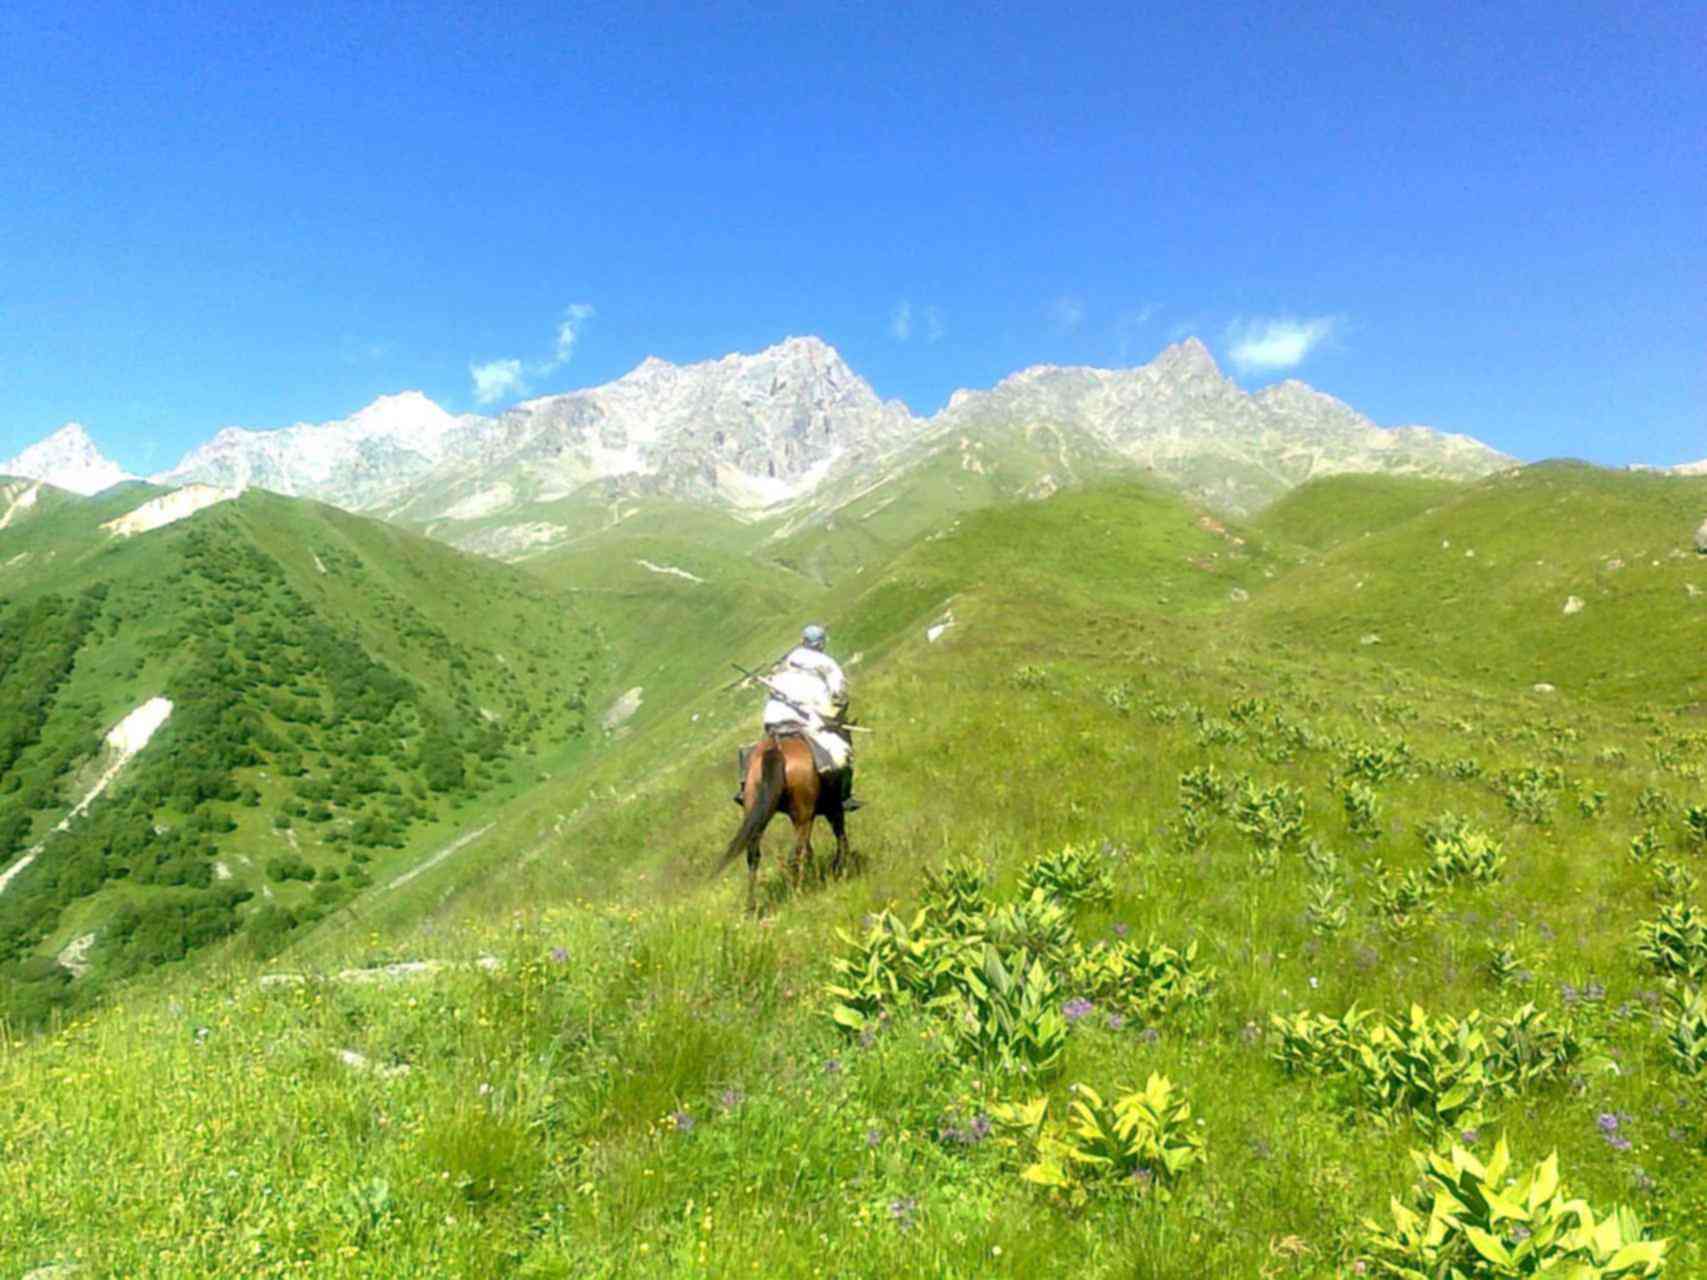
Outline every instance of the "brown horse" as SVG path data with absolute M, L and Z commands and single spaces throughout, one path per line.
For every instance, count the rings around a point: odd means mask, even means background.
M 793 822 L 796 838 L 789 872 L 797 890 L 812 859 L 811 834 L 816 817 L 826 817 L 838 842 L 831 869 L 839 875 L 848 863 L 848 848 L 840 788 L 821 786 L 821 779 L 808 742 L 797 736 L 769 734 L 750 753 L 743 785 L 743 820 L 718 866 L 719 872 L 742 851 L 746 851 L 749 874 L 748 909 L 756 911 L 756 887 L 762 835 L 774 814 L 786 810 Z

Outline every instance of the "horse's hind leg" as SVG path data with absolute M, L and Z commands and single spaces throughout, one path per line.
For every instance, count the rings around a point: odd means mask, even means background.
M 836 848 L 831 867 L 832 873 L 838 877 L 845 875 L 850 866 L 851 861 L 845 827 L 845 816 L 838 806 L 835 811 L 826 815 L 832 829 L 836 842 Z
M 809 815 L 802 821 L 798 813 L 795 817 L 795 830 L 796 838 L 791 869 L 794 890 L 798 893 L 803 885 L 806 872 L 811 866 L 813 859 L 811 844 L 811 831 L 814 818 Z
M 748 914 L 757 914 L 757 898 L 756 889 L 761 852 L 759 839 L 754 839 L 750 844 L 747 851 L 748 879 Z

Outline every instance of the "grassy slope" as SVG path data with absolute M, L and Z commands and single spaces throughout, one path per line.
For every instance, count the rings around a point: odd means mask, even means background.
M 182 976 L 0 1061 L 3 1128 L 17 1139 L 0 1168 L 0 1255 L 20 1268 L 79 1256 L 100 1272 L 365 1275 L 846 1274 L 1328 1275 L 1356 1256 L 1358 1226 L 1410 1183 L 1408 1125 L 1387 1129 L 1268 1061 L 1262 1030 L 1269 1012 L 1425 1001 L 1431 1010 L 1507 1009 L 1527 997 L 1606 1042 L 1622 1069 L 1496 1103 L 1482 1124 L 1531 1161 L 1558 1147 L 1567 1185 L 1599 1206 L 1626 1199 L 1680 1240 L 1675 1275 L 1696 1273 L 1707 1228 L 1707 1146 L 1698 1094 L 1665 1064 L 1629 939 L 1653 905 L 1649 872 L 1616 852 L 1649 821 L 1679 845 L 1678 806 L 1699 796 L 1703 744 L 1687 722 L 1564 695 L 1545 706 L 1464 680 L 1410 673 L 1309 637 L 1255 609 L 1272 563 L 1257 538 L 1236 547 L 1164 495 L 1125 488 L 969 515 L 952 535 L 916 546 L 828 616 L 838 650 L 866 653 L 855 673 L 858 710 L 881 732 L 861 742 L 862 789 L 874 803 L 854 821 L 865 874 L 790 898 L 767 860 L 765 917 L 741 919 L 737 874 L 708 883 L 704 872 L 731 828 L 727 752 L 752 730 L 750 697 L 700 689 L 608 749 L 556 795 L 523 798 L 508 843 L 475 848 L 392 898 L 375 890 L 359 903 L 366 923 L 329 921 L 314 941 L 317 965 L 495 953 L 501 971 L 459 970 L 407 989 L 326 985 L 265 992 L 238 948 L 210 978 Z M 821 992 L 837 930 L 918 893 L 922 868 L 956 856 L 984 860 L 1005 893 L 1026 859 L 1071 840 L 1115 846 L 1116 899 L 1077 918 L 1079 935 L 1197 940 L 1221 984 L 1202 1013 L 1113 1030 L 1092 1016 L 1074 1026 L 1055 1096 L 1080 1079 L 1105 1091 L 1162 1070 L 1193 1099 L 1209 1147 L 1206 1171 L 1169 1204 L 1113 1201 L 1066 1213 L 1018 1177 L 1014 1152 L 941 1138 L 941 1127 L 1031 1088 L 945 1055 L 936 1019 L 904 1012 L 865 1048 L 832 1029 Z M 1193 849 L 1176 839 L 1178 775 L 1204 764 L 1304 788 L 1310 832 L 1347 858 L 1348 927 L 1317 937 L 1303 921 L 1306 871 L 1295 853 L 1264 877 L 1225 818 Z M 1367 878 L 1376 858 L 1411 868 L 1423 859 L 1413 826 L 1451 808 L 1504 837 L 1511 865 L 1494 886 L 1451 889 L 1432 918 L 1406 932 L 1380 927 Z M 1380 787 L 1380 836 L 1369 842 L 1347 833 L 1338 770 L 1351 743 L 1405 740 L 1422 767 Z M 1491 776 L 1528 765 L 1563 771 L 1547 826 L 1517 821 Z M 1495 989 L 1481 965 L 1489 941 L 1511 941 L 1537 979 L 1513 993 Z M 684 691 L 691 663 L 714 672 L 734 631 L 671 635 Z M 345 1068 L 339 1049 L 412 1069 L 395 1079 Z M 1601 1140 L 1596 1115 L 1625 1112 L 1628 1153 Z M 1565 1008 L 1559 984 L 1604 983 L 1605 999 Z M 921 632 L 948 605 L 957 623 L 934 645 Z M 1234 585 L 1258 592 L 1253 604 L 1222 608 Z M 1308 746 L 1286 746 L 1285 725 L 1309 727 Z M 1575 806 L 1599 790 L 1608 798 L 1598 818 Z
M 1399 524 L 1458 496 L 1466 486 L 1452 480 L 1399 476 L 1347 475 L 1324 478 L 1293 489 L 1262 512 L 1253 525 L 1268 537 L 1318 551 Z
M 1707 623 L 1707 567 L 1689 541 L 1707 506 L 1707 479 L 1606 471 L 1560 462 L 1535 466 L 1444 494 L 1409 515 L 1379 487 L 1372 501 L 1346 506 L 1333 486 L 1307 486 L 1274 513 L 1273 528 L 1304 542 L 1346 510 L 1348 537 L 1253 602 L 1267 629 L 1291 641 L 1341 653 L 1355 653 L 1365 635 L 1380 636 L 1380 660 L 1427 672 L 1449 673 L 1507 690 L 1547 682 L 1571 694 L 1622 701 L 1691 702 L 1703 697 L 1699 656 Z M 1585 604 L 1578 614 L 1562 612 L 1572 595 Z

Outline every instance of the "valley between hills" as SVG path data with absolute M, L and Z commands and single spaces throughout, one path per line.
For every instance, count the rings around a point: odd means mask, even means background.
M 32 476 L 0 480 L 0 1270 L 9 1275 L 601 1276 L 606 1275 L 1695 1275 L 1707 1267 L 1706 730 L 1703 726 L 1707 478 L 1486 459 L 1468 473 L 1218 463 L 1199 445 L 1146 455 L 1069 403 L 1126 404 L 1128 385 L 1055 370 L 1009 387 L 1018 407 L 960 402 L 952 429 L 843 439 L 825 464 L 758 409 L 732 463 L 823 477 L 768 506 L 733 501 L 753 487 L 673 448 L 629 471 L 564 478 L 567 466 L 509 453 L 469 491 L 393 489 L 366 515 L 214 473 L 73 492 Z M 746 916 L 741 873 L 710 874 L 734 828 L 733 753 L 755 733 L 758 703 L 728 669 L 774 658 L 809 619 L 826 624 L 862 721 L 853 874 L 788 885 L 781 823 L 767 837 L 758 915 Z M 1151 371 L 1166 404 L 1218 400 L 1189 350 Z M 123 522 L 190 481 L 228 492 L 168 523 Z M 479 515 L 446 511 L 504 483 L 515 500 Z M 145 742 L 112 730 L 155 706 Z

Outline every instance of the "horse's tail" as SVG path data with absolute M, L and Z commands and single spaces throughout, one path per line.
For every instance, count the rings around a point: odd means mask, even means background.
M 747 808 L 740 826 L 713 873 L 724 870 L 764 827 L 778 810 L 786 784 L 786 760 L 780 744 L 774 736 L 766 739 L 762 749 L 759 786 L 753 801 Z

